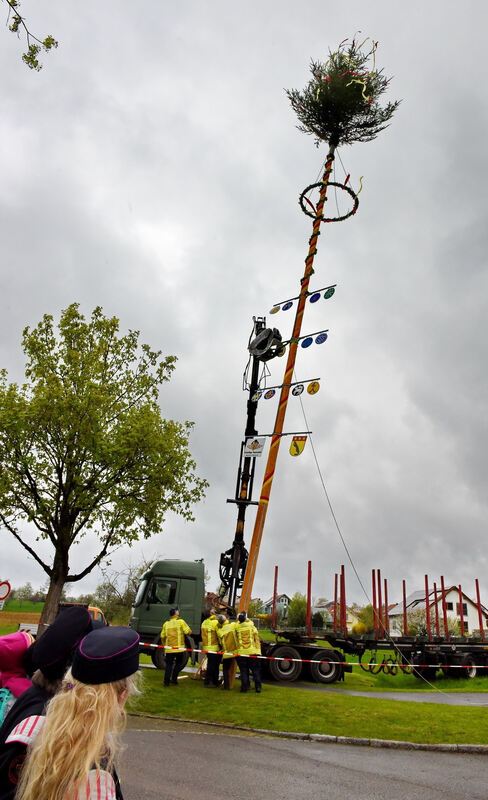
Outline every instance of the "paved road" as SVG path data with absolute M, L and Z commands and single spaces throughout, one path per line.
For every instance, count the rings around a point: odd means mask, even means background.
M 120 771 L 125 800 L 281 800 L 285 798 L 305 800 L 400 800 L 486 800 L 488 793 L 488 758 L 484 755 L 422 751 L 400 751 L 276 739 L 219 731 L 204 731 L 198 726 L 135 718 L 130 719 L 131 729 L 123 736 L 127 745 Z

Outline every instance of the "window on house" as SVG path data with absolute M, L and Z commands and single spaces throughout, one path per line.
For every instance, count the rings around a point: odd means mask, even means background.
M 452 611 L 453 609 L 453 603 L 451 602 L 446 602 L 446 609 Z
M 467 616 L 467 605 L 466 603 L 462 603 L 462 612 L 464 617 L 466 618 Z M 461 617 L 461 604 L 457 602 L 456 607 L 456 614 Z

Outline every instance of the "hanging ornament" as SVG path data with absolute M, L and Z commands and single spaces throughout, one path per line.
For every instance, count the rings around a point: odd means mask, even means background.
M 292 390 L 292 395 L 295 396 L 299 396 L 304 390 L 304 386 L 303 384 L 299 384 L 295 386 L 294 386 Z
M 320 298 L 321 297 L 320 292 L 315 292 L 310 296 L 309 301 L 310 303 L 314 303 L 318 301 Z
M 271 399 L 275 394 L 276 393 L 274 389 L 270 389 L 264 394 L 264 398 L 267 399 Z
M 311 395 L 315 394 L 319 391 L 320 387 L 320 385 L 318 381 L 312 381 L 307 387 L 307 392 Z
M 325 291 L 323 297 L 325 298 L 323 299 L 328 299 L 333 296 L 334 292 L 335 294 L 335 289 L 334 287 L 330 287 Z
M 280 306 L 274 306 L 269 312 L 270 314 L 274 314 L 278 312 L 280 310 Z
M 282 349 L 278 349 L 275 354 L 276 356 L 281 357 L 285 355 L 286 351 L 286 346 L 284 345 L 280 348 Z
M 301 347 L 304 348 L 308 348 L 313 342 L 313 338 L 309 336 L 309 337 L 304 338 L 301 343 Z
M 322 332 L 316 337 L 315 342 L 316 344 L 320 344 L 324 343 L 327 339 L 328 338 L 328 334 L 326 332 Z
M 260 389 L 253 394 L 252 398 L 251 398 L 253 402 L 257 402 L 261 397 L 262 396 L 262 392 Z
M 289 451 L 292 456 L 296 456 L 300 455 L 303 451 L 308 436 L 294 436 L 291 443 Z
M 282 310 L 285 311 L 289 310 L 293 306 L 293 302 L 292 301 L 288 301 L 282 305 Z

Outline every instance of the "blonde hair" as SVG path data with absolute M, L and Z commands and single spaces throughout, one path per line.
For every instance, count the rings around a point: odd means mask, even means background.
M 15 800 L 74 800 L 79 788 L 92 768 L 110 770 L 119 747 L 118 738 L 126 723 L 125 701 L 130 694 L 137 691 L 134 675 L 115 682 L 91 685 L 76 681 L 69 670 L 63 680 L 61 690 L 49 702 L 43 727 L 29 752 L 23 769 Z

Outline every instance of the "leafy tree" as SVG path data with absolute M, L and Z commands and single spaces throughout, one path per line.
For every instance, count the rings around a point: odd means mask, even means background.
M 286 622 L 287 620 L 287 627 L 296 628 L 305 626 L 306 622 L 307 601 L 305 595 L 298 592 L 296 592 L 293 596 L 288 606 Z
M 33 595 L 33 589 L 31 583 L 27 581 L 27 583 L 19 587 L 15 591 L 15 599 L 19 600 L 21 604 L 24 602 L 30 601 Z
M 106 569 L 102 571 L 104 580 L 97 588 L 91 598 L 90 603 L 102 609 L 108 622 L 118 621 L 127 624 L 130 614 L 131 607 L 134 601 L 141 578 L 151 565 L 152 561 L 144 561 L 137 566 L 128 566 L 121 570 L 117 571 Z
M 38 57 L 41 51 L 48 52 L 52 49 L 58 47 L 58 43 L 50 34 L 43 39 L 40 39 L 31 32 L 26 23 L 26 19 L 20 12 L 20 0 L 3 0 L 7 6 L 7 22 L 10 31 L 19 35 L 22 33 L 25 37 L 27 46 L 27 50 L 22 54 L 22 59 L 29 68 L 39 71 L 43 68 Z
M 427 627 L 427 622 L 425 608 L 419 607 L 409 611 L 407 609 L 407 631 L 409 635 L 427 636 L 428 632 Z M 451 635 L 460 635 L 460 625 L 457 619 L 447 616 L 447 624 L 448 630 Z M 435 625 L 433 613 L 431 609 L 431 631 L 435 633 Z M 440 619 L 440 633 L 444 636 L 444 624 L 443 619 Z
M 263 602 L 258 598 L 250 601 L 247 611 L 249 618 L 255 618 L 259 615 L 263 613 L 263 607 L 264 609 Z
M 36 328 L 23 330 L 23 347 L 27 360 L 25 385 L 8 384 L 5 369 L 0 374 L 0 519 L 4 526 L 47 573 L 50 582 L 41 622 L 53 620 L 64 584 L 82 579 L 116 547 L 153 535 L 162 528 L 167 510 L 192 520 L 192 505 L 203 497 L 207 482 L 195 476 L 195 464 L 188 450 L 188 437 L 193 424 L 163 419 L 158 402 L 158 388 L 170 378 L 176 359 L 139 344 L 139 331 L 118 336 L 119 321 L 104 316 L 100 307 L 95 308 L 87 322 L 75 303 L 62 312 L 56 334 L 52 317 L 46 314 Z M 86 565 L 74 574 L 70 569 L 70 548 L 90 531 L 95 553 Z M 36 550 L 35 540 L 49 540 L 54 551 L 52 562 L 47 564 Z
M 358 633 L 368 633 L 374 631 L 374 612 L 372 604 L 369 604 L 365 606 L 357 613 L 358 621 L 357 625 L 353 627 L 353 632 Z

